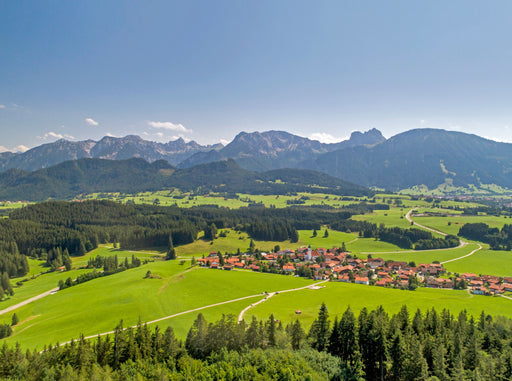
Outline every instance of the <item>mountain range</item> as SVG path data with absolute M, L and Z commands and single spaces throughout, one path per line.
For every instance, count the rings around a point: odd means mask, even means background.
M 122 138 L 105 137 L 99 141 L 90 140 L 75 142 L 63 140 L 37 147 L 23 153 L 0 153 L 0 170 L 14 169 L 32 171 L 48 168 L 65 161 L 89 158 L 116 160 L 135 158 L 144 159 L 148 164 L 163 160 L 172 166 L 172 171 L 190 169 L 199 165 L 232 159 L 242 169 L 254 172 L 264 172 L 286 168 L 305 169 L 324 173 L 366 187 L 376 187 L 394 191 L 425 184 L 430 190 L 444 183 L 464 187 L 470 185 L 494 184 L 512 189 L 512 144 L 493 141 L 472 134 L 436 129 L 416 129 L 404 132 L 387 139 L 376 128 L 365 132 L 353 132 L 350 139 L 334 144 L 328 144 L 280 131 L 252 132 L 241 132 L 229 144 L 204 146 L 192 141 L 186 142 L 182 139 L 165 143 L 150 142 L 133 135 Z M 203 185 L 208 185 L 206 179 L 202 179 Z

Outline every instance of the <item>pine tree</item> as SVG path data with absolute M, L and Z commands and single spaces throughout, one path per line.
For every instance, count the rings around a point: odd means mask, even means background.
M 167 260 L 172 260 L 176 259 L 176 254 L 175 249 L 173 244 L 173 240 L 171 235 L 169 235 L 169 246 L 168 251 L 166 257 Z
M 206 340 L 208 332 L 208 326 L 204 316 L 200 313 L 195 320 L 187 335 L 185 346 L 189 354 L 193 357 L 201 359 L 205 357 L 206 351 Z
M 305 336 L 305 333 L 301 325 L 300 321 L 297 318 L 296 321 L 291 325 L 290 339 L 291 345 L 293 350 L 298 350 L 302 347 L 302 342 Z
M 318 318 L 314 321 L 310 330 L 309 335 L 312 340 L 312 347 L 317 350 L 320 351 L 326 350 L 328 344 L 330 331 L 329 328 L 328 312 L 325 303 L 322 303 L 319 311 Z
M 18 317 L 16 313 L 15 312 L 12 316 L 12 319 L 11 326 L 13 326 L 17 325 L 19 321 Z
M 356 358 L 359 358 L 359 352 L 357 348 L 356 325 L 356 319 L 354 314 L 349 306 L 344 313 L 339 323 L 338 328 L 340 332 L 340 337 L 341 347 L 340 356 L 342 360 L 352 365 L 356 364 Z
M 328 231 L 329 230 L 325 229 L 324 236 L 324 238 L 327 238 L 329 235 Z
M 269 347 L 275 347 L 276 345 L 276 324 L 275 319 L 273 314 L 271 314 L 268 321 L 267 320 L 266 328 L 266 332 L 267 342 Z
M 86 253 L 86 249 L 84 244 L 82 240 L 80 240 L 80 242 L 78 252 L 78 256 L 84 256 Z
M 312 235 L 312 237 L 316 237 L 317 235 L 317 231 L 318 230 L 314 229 Z
M 297 230 L 294 228 L 293 228 L 290 235 L 290 242 L 293 243 L 298 242 L 299 238 L 299 236 Z

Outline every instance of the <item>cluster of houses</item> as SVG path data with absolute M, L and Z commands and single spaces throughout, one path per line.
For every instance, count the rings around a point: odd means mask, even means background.
M 440 264 L 435 263 L 427 264 L 416 264 L 397 261 L 386 261 L 381 258 L 360 259 L 338 249 L 327 249 L 320 248 L 313 250 L 309 247 L 296 250 L 283 250 L 276 252 L 255 254 L 245 253 L 234 256 L 221 256 L 216 251 L 198 260 L 201 266 L 226 270 L 239 269 L 274 272 L 299 276 L 309 276 L 317 280 L 329 280 L 384 287 L 405 288 L 410 288 L 411 281 L 429 288 L 443 288 L 448 289 L 468 287 L 474 294 L 493 295 L 512 290 L 512 278 L 502 278 L 491 276 L 478 276 L 474 274 L 461 274 L 458 278 L 446 276 L 446 269 Z
M 501 278 L 496 276 L 488 275 L 481 275 L 481 276 L 471 273 L 465 273 L 460 275 L 467 283 L 471 290 L 472 294 L 483 295 L 497 295 L 502 294 L 505 292 L 512 292 L 512 277 L 507 277 Z

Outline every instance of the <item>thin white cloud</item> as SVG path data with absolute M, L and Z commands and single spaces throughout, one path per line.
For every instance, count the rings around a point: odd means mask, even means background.
M 105 136 L 110 137 L 119 137 L 115 135 L 109 132 L 108 131 L 105 135 Z
M 309 136 L 309 139 L 314 140 L 316 140 L 322 143 L 337 143 L 342 141 L 346 139 L 342 138 L 337 138 L 330 134 L 328 133 L 320 132 L 318 133 L 314 133 Z
M 3 152 L 21 152 L 21 153 L 26 151 L 30 149 L 29 148 L 23 145 L 19 145 L 19 146 L 9 149 L 4 146 L 0 146 L 0 153 Z
M 15 152 L 23 152 L 21 153 L 25 152 L 29 150 L 29 147 L 27 147 L 23 145 L 18 145 L 18 146 L 13 148 L 12 151 Z
M 189 129 L 188 129 L 181 124 L 177 124 L 170 122 L 163 122 L 149 121 L 148 123 L 151 127 L 156 128 L 185 133 L 192 133 L 193 131 Z
M 4 109 L 7 107 L 5 105 L 1 104 L 0 105 L 0 109 Z
M 61 134 L 50 131 L 42 136 L 38 136 L 38 139 L 42 140 L 55 139 L 75 139 L 73 136 L 65 134 Z
M 86 118 L 85 121 L 88 125 L 93 126 L 98 126 L 99 124 L 98 122 L 91 118 Z
M 230 143 L 230 140 L 222 139 L 220 139 L 220 143 L 225 146 Z

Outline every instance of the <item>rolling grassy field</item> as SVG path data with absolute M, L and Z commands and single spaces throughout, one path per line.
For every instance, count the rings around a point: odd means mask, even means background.
M 329 205 L 335 207 L 340 207 L 352 204 L 366 199 L 365 197 L 361 198 L 354 197 L 352 201 L 348 200 L 342 201 L 338 195 L 324 194 L 299 193 L 295 196 L 277 195 L 258 195 L 238 194 L 239 198 L 227 198 L 213 193 L 207 196 L 200 196 L 192 195 L 174 190 L 175 191 L 167 191 L 145 192 L 132 195 L 128 195 L 116 193 L 96 193 L 84 196 L 85 199 L 109 199 L 120 202 L 133 202 L 136 204 L 153 204 L 157 200 L 158 204 L 164 206 L 176 205 L 180 207 L 189 207 L 214 204 L 222 207 L 235 208 L 246 206 L 250 203 L 260 203 L 268 207 L 273 206 L 277 208 L 283 208 L 289 206 L 286 201 L 292 201 L 304 196 L 308 198 L 303 205 Z
M 176 247 L 176 252 L 178 256 L 183 257 L 194 256 L 199 257 L 203 254 L 207 255 L 213 251 L 218 251 L 236 253 L 238 248 L 243 252 L 249 249 L 251 238 L 244 232 L 239 232 L 229 229 L 221 229 L 226 232 L 226 237 L 218 237 L 213 241 L 206 241 L 201 239 L 202 233 L 200 235 L 198 240 L 189 244 Z M 313 230 L 299 230 L 299 242 L 291 243 L 289 240 L 281 242 L 275 241 L 254 241 L 257 248 L 263 251 L 272 251 L 277 244 L 282 249 L 296 249 L 300 247 L 311 245 L 314 248 L 325 248 L 340 247 L 343 242 L 347 243 L 357 238 L 357 233 L 345 233 L 332 230 L 328 230 L 328 237 L 323 237 L 324 233 L 324 229 L 317 231 L 317 237 L 313 237 Z
M 187 265 L 180 265 L 178 261 L 148 263 L 143 266 L 66 289 L 16 310 L 21 322 L 14 329 L 14 334 L 6 339 L 7 343 L 19 342 L 24 347 L 42 348 L 45 344 L 66 341 L 82 333 L 87 336 L 110 331 L 123 319 L 124 326 L 135 325 L 139 320 L 148 321 L 207 305 L 247 296 L 256 295 L 251 298 L 202 310 L 206 318 L 211 321 L 219 319 L 224 314 L 239 314 L 241 310 L 265 296 L 260 293 L 302 287 L 314 282 L 301 278 L 243 271 L 226 271 L 196 268 L 190 271 Z M 491 314 L 512 317 L 512 301 L 501 298 L 471 296 L 466 291 L 438 290 L 420 288 L 413 292 L 360 285 L 332 282 L 317 290 L 303 290 L 278 294 L 247 312 L 245 316 L 247 322 L 253 315 L 265 320 L 272 313 L 279 319 L 287 323 L 298 317 L 307 328 L 315 318 L 322 301 L 327 304 L 331 317 L 342 314 L 349 304 L 357 312 L 363 307 L 372 308 L 383 305 L 388 312 L 396 312 L 403 304 L 407 304 L 410 311 L 435 307 L 439 310 L 446 307 L 456 314 L 463 309 L 476 316 L 483 310 Z M 198 312 L 196 311 L 156 323 L 161 327 L 172 326 L 179 337 L 184 338 Z M 143 279 L 148 270 L 162 279 Z M 8 321 L 12 314 L 8 314 L 0 319 Z M 294 314 L 297 309 L 302 311 L 301 315 Z
M 439 216 L 433 217 L 417 217 L 413 215 L 413 220 L 421 224 L 444 232 L 448 234 L 452 234 L 457 235 L 462 226 L 467 223 L 485 223 L 492 227 L 502 228 L 504 224 L 512 224 L 512 219 L 506 218 L 503 216 L 498 217 L 494 216 L 457 216 L 443 217 Z
M 478 248 L 477 244 L 472 243 L 460 248 L 425 251 L 418 251 L 402 253 L 375 253 L 374 257 L 380 257 L 386 260 L 401 261 L 409 262 L 413 260 L 416 264 L 423 263 L 431 263 L 435 261 L 443 262 L 449 260 L 463 256 Z M 451 271 L 447 263 L 445 267 Z
M 388 313 L 396 313 L 403 305 L 407 306 L 411 316 L 418 308 L 424 312 L 433 307 L 439 312 L 445 308 L 456 314 L 465 309 L 471 315 L 478 316 L 482 310 L 494 316 L 501 315 L 512 318 L 512 301 L 497 297 L 473 296 L 464 291 L 442 290 L 419 288 L 415 291 L 408 291 L 337 282 L 326 283 L 326 287 L 319 290 L 303 290 L 291 293 L 279 294 L 260 304 L 247 312 L 245 319 L 247 320 L 253 315 L 260 319 L 267 319 L 272 312 L 277 319 L 287 323 L 299 319 L 304 326 L 309 327 L 317 315 L 321 303 L 325 302 L 332 322 L 335 316 L 340 317 L 349 305 L 357 315 L 362 308 L 374 309 L 382 305 Z M 295 310 L 300 310 L 302 314 L 296 315 Z
M 295 277 L 260 273 L 214 270 L 197 268 L 186 273 L 187 265 L 180 265 L 178 261 L 161 261 L 151 263 L 113 275 L 96 279 L 58 292 L 52 295 L 20 308 L 16 311 L 22 323 L 16 326 L 13 335 L 6 340 L 11 343 L 19 342 L 24 346 L 41 348 L 44 344 L 67 341 L 81 333 L 87 336 L 110 331 L 123 319 L 125 325 L 135 325 L 139 319 L 148 321 L 191 309 L 246 296 L 260 294 L 264 291 L 273 291 L 301 287 L 312 283 L 313 281 Z M 226 305 L 218 309 L 218 314 L 229 312 L 236 313 L 241 312 Z M 162 279 L 143 279 L 148 270 Z M 9 320 L 12 314 L 7 315 L 0 320 Z M 165 326 L 173 323 L 161 322 L 160 326 Z M 197 314 L 192 314 L 190 323 Z M 251 298 L 244 306 L 251 304 Z
M 486 248 L 471 256 L 460 260 L 448 263 L 444 265 L 449 271 L 461 273 L 468 272 L 479 274 L 483 274 L 501 276 L 512 276 L 512 252 L 504 251 L 497 251 Z
M 160 258 L 166 255 L 164 253 L 152 251 L 132 251 L 117 249 L 119 248 L 114 249 L 112 245 L 100 245 L 98 248 L 86 253 L 86 255 L 78 257 L 71 257 L 73 266 L 74 267 L 86 266 L 89 259 L 99 256 L 108 257 L 117 255 L 119 260 L 120 261 L 125 259 L 123 258 L 127 258 L 131 259 L 132 255 L 142 260 L 152 260 Z
M 53 272 L 40 275 L 34 275 L 30 277 L 27 276 L 18 278 L 11 279 L 11 283 L 14 291 L 14 295 L 6 298 L 0 302 L 0 310 L 21 302 L 25 300 L 57 287 L 59 280 L 66 280 L 69 276 L 73 279 L 79 275 L 93 270 L 79 269 L 81 270 L 73 270 L 66 272 Z M 16 286 L 17 281 L 22 281 L 26 279 L 28 280 L 21 286 Z
M 370 214 L 360 215 L 356 215 L 352 217 L 352 219 L 362 221 L 367 221 L 379 225 L 382 223 L 389 227 L 394 226 L 405 228 L 409 228 L 410 224 L 405 217 L 407 213 L 410 208 L 392 208 L 389 210 L 377 210 Z

